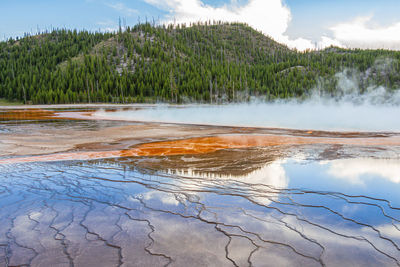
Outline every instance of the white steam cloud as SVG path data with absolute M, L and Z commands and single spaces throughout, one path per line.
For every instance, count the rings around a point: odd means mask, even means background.
M 398 63 L 394 60 L 390 58 L 378 58 L 373 65 L 363 72 L 355 69 L 345 69 L 344 71 L 337 73 L 334 77 L 335 81 L 337 82 L 336 89 L 333 96 L 331 94 L 324 91 L 324 83 L 328 80 L 321 80 L 316 88 L 313 92 L 314 94 L 311 98 L 324 101 L 330 101 L 335 100 L 336 102 L 347 103 L 352 103 L 358 105 L 393 105 L 400 106 L 400 92 L 399 88 L 395 89 L 388 89 L 382 86 L 377 86 L 375 83 L 377 74 L 384 76 L 387 76 Z
M 218 125 L 229 126 L 257 127 L 278 128 L 301 129 L 337 131 L 378 131 L 400 132 L 400 124 L 398 123 L 400 115 L 400 108 L 395 106 L 388 106 L 354 105 L 349 103 L 335 104 L 327 104 L 319 103 L 315 104 L 305 103 L 264 103 L 262 104 L 243 104 L 220 106 L 191 106 L 183 108 L 167 107 L 168 106 L 131 111 L 122 111 L 107 113 L 99 111 L 94 115 L 100 118 L 108 119 L 138 121 L 192 124 Z
M 363 72 L 349 69 L 335 75 L 336 88 L 334 95 L 324 90 L 324 82 L 332 82 L 327 80 L 320 83 L 305 100 L 290 99 L 267 102 L 263 99 L 253 99 L 248 103 L 220 105 L 198 105 L 174 106 L 163 105 L 137 110 L 110 112 L 99 111 L 94 114 L 101 119 L 153 122 L 230 126 L 276 128 L 311 130 L 337 131 L 388 132 L 400 132 L 400 89 L 394 90 L 373 84 L 375 71 L 384 74 L 390 71 L 395 61 L 387 58 L 382 58 L 377 60 L 372 67 Z
M 163 105 L 156 107 L 137 110 L 111 112 L 98 111 L 93 115 L 101 119 L 121 120 L 134 121 L 176 123 L 249 127 L 282 128 L 293 129 L 335 131 L 389 132 L 400 132 L 399 118 L 400 114 L 400 106 L 394 105 L 381 105 L 371 104 L 372 98 L 377 96 L 372 94 L 369 98 L 365 97 L 363 103 L 354 103 L 350 97 L 338 102 L 332 99 L 313 98 L 304 102 L 285 101 L 270 103 L 217 105 L 190 105 L 182 107 L 178 107 Z M 397 94 L 398 101 L 400 102 L 400 94 Z

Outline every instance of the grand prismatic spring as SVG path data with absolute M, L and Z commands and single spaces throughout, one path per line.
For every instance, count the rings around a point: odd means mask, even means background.
M 337 117 L 338 125 L 322 124 L 301 126 L 302 120 L 291 117 L 296 124 L 285 123 L 284 118 L 274 122 L 251 119 L 239 111 L 230 122 L 211 107 L 200 112 L 202 118 L 184 118 L 187 111 L 198 107 L 150 106 L 137 105 L 128 107 L 84 107 L 64 108 L 40 107 L 33 109 L 0 109 L 0 266 L 372 266 L 400 266 L 400 131 L 390 118 L 388 127 L 378 124 L 379 129 L 367 128 L 375 123 L 356 124 Z M 228 108 L 228 114 L 236 114 Z M 356 125 L 348 130 L 347 125 Z

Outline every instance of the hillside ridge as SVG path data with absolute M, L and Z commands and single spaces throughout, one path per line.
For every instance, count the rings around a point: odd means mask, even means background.
M 189 26 L 156 26 L 146 23 L 127 28 L 114 33 L 95 33 L 64 29 L 0 43 L 0 98 L 36 104 L 93 103 L 103 102 L 118 103 L 151 102 L 166 102 L 179 103 L 186 102 L 215 103 L 248 101 L 252 96 L 268 100 L 279 98 L 305 98 L 311 95 L 316 88 L 325 94 L 335 96 L 343 93 L 340 81 L 337 74 L 342 72 L 344 76 L 357 80 L 354 90 L 361 94 L 376 87 L 382 86 L 393 91 L 400 87 L 400 52 L 383 50 L 350 50 L 339 48 L 330 48 L 320 51 L 297 52 L 283 45 L 242 23 L 193 24 Z

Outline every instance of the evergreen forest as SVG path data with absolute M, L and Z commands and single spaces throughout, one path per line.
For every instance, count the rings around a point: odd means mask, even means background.
M 31 104 L 163 102 L 172 103 L 219 103 L 248 101 L 252 96 L 268 100 L 287 98 L 305 99 L 316 91 L 322 94 L 334 97 L 342 93 L 337 73 L 342 72 L 356 80 L 356 91 L 360 94 L 383 85 L 388 91 L 394 91 L 400 88 L 400 52 L 385 50 L 366 50 L 331 47 L 326 49 L 300 52 L 280 44 L 245 24 L 215 22 L 173 26 L 158 26 L 148 23 L 140 24 L 122 29 L 114 33 L 104 33 L 61 29 L 32 36 L 27 35 L 22 38 L 10 39 L 0 43 L 0 98 Z

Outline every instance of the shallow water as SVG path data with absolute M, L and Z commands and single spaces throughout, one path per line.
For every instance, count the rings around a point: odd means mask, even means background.
M 0 167 L 1 184 L 0 189 L 1 217 L 0 222 L 1 264 L 13 266 L 25 265 L 40 266 L 55 264 L 83 266 L 104 266 L 133 265 L 160 266 L 170 263 L 181 267 L 190 264 L 222 266 L 246 265 L 264 266 L 271 261 L 279 265 L 369 265 L 397 265 L 400 259 L 400 204 L 398 176 L 392 177 L 384 172 L 365 171 L 346 177 L 346 167 L 353 168 L 358 159 L 350 159 L 319 162 L 306 160 L 284 159 L 265 163 L 262 167 L 243 175 L 227 174 L 213 175 L 206 172 L 193 173 L 187 170 L 151 170 L 138 168 L 142 163 L 125 159 L 125 163 L 95 161 L 87 162 L 33 163 Z M 399 161 L 376 160 L 375 164 L 389 164 L 394 172 L 400 168 Z
M 133 157 L 122 157 L 76 160 L 72 157 L 62 161 L 53 154 L 57 160 L 48 162 L 6 163 L 0 165 L 0 266 L 246 266 L 395 266 L 400 264 L 400 147 L 386 142 L 381 143 L 376 140 L 394 137 L 390 135 L 362 134 L 356 136 L 343 134 L 344 142 L 306 142 L 295 143 L 281 142 L 273 146 L 264 141 L 258 145 L 228 146 L 202 153 L 183 153 L 137 155 Z M 95 131 L 103 127 L 114 127 L 117 122 L 100 124 L 96 122 L 66 121 L 30 124 L 43 127 L 49 132 L 64 127 L 78 131 Z M 194 143 L 181 138 L 176 142 L 161 140 L 151 143 L 135 143 L 129 149 L 141 148 L 162 149 L 172 145 L 181 152 L 180 143 L 190 147 Z M 82 149 L 68 153 L 93 153 L 93 146 L 81 145 Z M 305 138 L 287 130 L 280 138 Z M 20 134 L 17 125 L 1 124 L 5 128 Z M 335 138 L 336 133 L 324 133 L 325 137 L 312 136 L 316 139 Z M 355 145 L 360 137 L 370 139 L 370 143 Z M 253 128 L 253 132 L 266 134 L 265 130 Z M 146 125 L 156 131 L 164 127 Z M 225 128 L 230 141 L 232 129 Z M 211 147 L 216 139 L 207 137 Z M 274 138 L 279 138 L 279 133 L 274 132 Z M 132 141 L 124 140 L 124 146 Z

